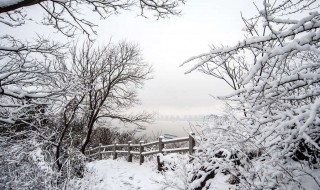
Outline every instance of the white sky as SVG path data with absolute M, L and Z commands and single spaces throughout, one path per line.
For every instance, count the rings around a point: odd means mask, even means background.
M 137 17 L 136 11 L 110 17 L 107 21 L 100 22 L 98 32 L 98 41 L 109 41 L 111 36 L 112 41 L 126 40 L 134 42 L 140 45 L 145 59 L 148 63 L 152 64 L 154 68 L 154 79 L 147 82 L 144 88 L 139 94 L 142 102 L 141 108 L 150 111 L 154 111 L 162 115 L 194 115 L 218 113 L 224 110 L 219 102 L 214 100 L 209 94 L 216 96 L 228 93 L 231 89 L 223 82 L 197 72 L 186 75 L 183 73 L 190 67 L 178 67 L 182 62 L 192 56 L 209 51 L 209 45 L 234 44 L 243 38 L 241 31 L 243 24 L 240 15 L 241 9 L 247 17 L 255 13 L 252 1 L 248 0 L 193 0 L 189 0 L 183 8 L 182 16 L 158 21 L 151 17 L 148 19 L 141 17 Z
M 154 79 L 147 81 L 143 89 L 139 91 L 139 95 L 142 105 L 138 108 L 164 115 L 198 115 L 216 113 L 223 111 L 221 104 L 213 99 L 210 94 L 215 96 L 229 93 L 231 89 L 223 82 L 197 72 L 186 75 L 183 73 L 190 67 L 178 67 L 182 62 L 192 56 L 209 51 L 209 45 L 234 44 L 243 38 L 241 30 L 243 25 L 240 15 L 241 10 L 245 16 L 253 16 L 256 12 L 251 0 L 188 0 L 183 8 L 181 16 L 157 20 L 153 16 L 148 19 L 142 17 L 138 17 L 136 11 L 123 11 L 122 14 L 111 16 L 107 20 L 101 21 L 97 20 L 98 28 L 96 28 L 98 32 L 97 40 L 100 44 L 107 43 L 111 40 L 115 43 L 121 40 L 126 40 L 138 44 L 142 50 L 143 55 L 146 61 L 153 65 L 154 71 L 153 75 Z M 0 33 L 14 33 L 22 38 L 29 38 L 35 35 L 35 32 L 51 36 L 48 27 L 30 25 L 13 29 L 7 28 L 0 29 Z M 35 15 L 34 18 L 42 18 L 39 15 L 39 7 L 32 6 L 28 13 Z

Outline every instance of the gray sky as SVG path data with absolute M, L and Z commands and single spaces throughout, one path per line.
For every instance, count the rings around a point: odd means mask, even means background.
M 153 65 L 154 71 L 154 79 L 147 81 L 143 89 L 139 91 L 139 96 L 143 105 L 136 109 L 140 109 L 158 113 L 162 115 L 198 115 L 215 113 L 219 113 L 224 110 L 220 103 L 209 96 L 223 95 L 232 91 L 229 87 L 221 81 L 197 72 L 186 75 L 183 73 L 190 67 L 178 67 L 182 62 L 192 56 L 209 51 L 209 45 L 234 44 L 243 38 L 241 31 L 243 24 L 240 15 L 241 10 L 245 16 L 250 16 L 256 13 L 251 0 L 188 0 L 182 11 L 182 15 L 180 16 L 157 20 L 153 16 L 148 19 L 137 16 L 138 11 L 124 11 L 118 15 L 114 15 L 103 21 L 96 20 L 98 35 L 96 36 L 98 44 L 108 43 L 110 40 L 115 43 L 122 40 L 126 40 L 138 44 L 142 51 L 145 61 Z M 54 36 L 48 27 L 34 24 L 29 24 L 23 27 L 14 28 L 2 28 L 0 32 L 15 34 L 21 38 L 31 38 L 36 33 Z M 32 18 L 41 18 L 41 12 L 39 7 L 32 6 L 27 14 L 32 14 Z
M 107 21 L 104 21 L 99 24 L 98 35 L 99 42 L 107 41 L 111 38 L 113 42 L 121 40 L 126 40 L 137 43 L 141 47 L 143 55 L 146 61 L 154 66 L 154 79 L 147 82 L 139 94 L 142 102 L 140 109 L 157 112 L 162 115 L 194 115 L 216 113 L 223 111 L 223 106 L 208 95 L 222 95 L 232 91 L 229 87 L 221 81 L 197 72 L 186 75 L 183 73 L 190 67 L 178 67 L 182 62 L 192 56 L 209 51 L 209 45 L 234 44 L 243 38 L 241 31 L 243 24 L 240 15 L 241 9 L 247 17 L 255 13 L 252 1 L 248 0 L 238 1 L 240 0 L 189 0 L 183 8 L 182 16 L 157 21 L 152 16 L 148 19 L 136 16 L 136 12 L 127 12 L 123 14 L 110 17 Z

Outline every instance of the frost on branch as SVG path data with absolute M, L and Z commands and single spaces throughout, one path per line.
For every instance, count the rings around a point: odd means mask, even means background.
M 259 159 L 253 161 L 253 170 L 249 169 L 256 175 L 246 177 L 246 180 L 251 179 L 251 184 L 255 184 L 257 188 L 280 188 L 291 184 L 295 184 L 302 188 L 307 188 L 301 179 L 305 177 L 309 179 L 319 188 L 320 182 L 315 173 L 320 163 L 320 89 L 320 22 L 319 1 L 264 1 L 261 7 L 255 6 L 260 10 L 257 16 L 250 19 L 243 19 L 245 24 L 246 38 L 234 46 L 228 47 L 213 48 L 210 52 L 193 57 L 182 64 L 187 65 L 195 62 L 194 66 L 189 69 L 187 73 L 197 70 L 224 80 L 236 90 L 231 94 L 220 98 L 236 102 L 234 108 L 245 116 L 238 118 L 247 125 L 249 137 L 259 149 L 264 150 Z
M 9 123 L 13 124 L 16 122 L 27 122 L 28 114 L 32 112 L 36 115 L 30 115 L 31 118 L 36 116 L 38 112 L 40 107 L 45 110 L 50 101 L 54 101 L 63 94 L 63 90 L 59 86 L 58 82 L 64 73 L 63 69 L 64 65 L 61 61 L 64 55 L 58 50 L 64 46 L 39 39 L 39 41 L 33 44 L 29 43 L 24 44 L 10 37 L 2 38 L 0 46 L 0 95 L 1 112 L 0 119 L 1 123 Z M 39 61 L 40 56 L 43 58 L 43 62 Z M 3 44 L 8 45 L 6 48 Z
M 87 121 L 86 126 L 86 136 L 81 145 L 81 150 L 84 154 L 85 149 L 88 144 L 92 134 L 94 126 L 98 125 L 98 121 L 108 119 L 117 120 L 123 123 L 131 123 L 139 126 L 141 123 L 150 121 L 151 115 L 144 113 L 136 114 L 124 112 L 125 110 L 134 106 L 139 102 L 137 95 L 137 89 L 142 87 L 144 81 L 150 79 L 150 75 L 152 71 L 151 67 L 143 61 L 139 48 L 135 45 L 126 42 L 122 42 L 116 45 L 110 44 L 100 47 L 95 47 L 93 43 L 88 42 L 80 46 L 72 48 L 72 68 L 71 72 L 75 76 L 74 83 L 77 83 L 79 94 L 74 96 L 79 100 L 84 100 L 80 105 L 82 110 L 85 112 Z
M 8 1 L 6 0 L 0 3 L 0 23 L 13 27 L 20 26 L 26 23 L 27 20 L 37 20 L 28 16 L 26 7 L 39 5 L 44 13 L 45 13 L 43 18 L 39 21 L 45 25 L 50 25 L 61 33 L 69 37 L 73 37 L 79 31 L 89 36 L 92 33 L 97 34 L 94 28 L 98 26 L 83 13 L 86 12 L 90 12 L 102 19 L 107 19 L 110 15 L 119 14 L 121 11 L 139 8 L 141 16 L 145 16 L 146 12 L 153 13 L 156 18 L 164 18 L 173 15 L 179 15 L 180 13 L 179 7 L 186 2 L 183 0 L 20 0 Z
M 39 35 L 36 39 L 21 40 L 8 33 L 1 33 L 0 39 L 0 146 L 3 151 L 0 155 L 0 189 L 15 189 L 19 188 L 40 189 L 63 189 L 64 183 L 73 177 L 81 177 L 83 170 L 82 164 L 85 158 L 82 154 L 90 140 L 93 127 L 103 118 L 117 119 L 123 122 L 137 123 L 148 120 L 151 116 L 145 113 L 137 114 L 124 114 L 124 110 L 138 103 L 136 91 L 148 77 L 151 70 L 141 59 L 137 49 L 123 44 L 116 48 L 105 48 L 109 52 L 88 51 L 83 54 L 91 54 L 98 64 L 89 60 L 85 63 L 80 61 L 78 71 L 70 70 L 66 67 L 65 60 L 78 62 L 74 60 L 68 60 L 65 53 L 70 44 L 63 44 L 49 40 Z M 69 40 L 83 32 L 90 40 L 95 31 L 96 24 L 87 16 L 91 13 L 103 19 L 107 18 L 111 15 L 137 7 L 143 16 L 146 10 L 155 14 L 156 18 L 180 14 L 179 6 L 184 3 L 184 0 L 52 0 L 0 0 L 0 28 L 17 28 L 30 22 L 51 26 Z M 43 15 L 38 18 L 33 18 L 29 11 L 31 6 L 37 6 Z M 74 142 L 79 139 L 83 141 L 81 154 Z M 88 76 L 90 81 L 85 81 Z
M 63 61 L 64 55 L 61 51 L 64 45 L 51 42 L 40 38 L 34 42 L 21 42 L 11 37 L 7 36 L 0 39 L 0 49 L 0 145 L 2 152 L 0 156 L 1 174 L 1 189 L 33 188 L 34 189 L 51 189 L 56 187 L 58 173 L 56 173 L 52 152 L 55 138 L 58 130 L 50 125 L 50 117 L 54 115 L 54 110 L 57 109 L 57 102 L 61 102 L 62 98 L 65 94 L 65 90 L 68 86 L 68 82 L 62 80 L 66 78 L 64 62 Z

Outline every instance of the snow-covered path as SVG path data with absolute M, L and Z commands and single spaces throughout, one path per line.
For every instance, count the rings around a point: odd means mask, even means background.
M 130 163 L 122 159 L 118 160 L 112 160 L 111 159 L 107 160 L 95 161 L 88 164 L 88 172 L 86 173 L 84 178 L 78 181 L 74 181 L 70 184 L 69 189 L 94 190 L 156 190 L 161 189 L 159 184 L 154 181 L 160 180 L 164 177 L 156 171 L 155 166 L 153 166 L 151 162 L 144 163 L 143 165 L 139 165 L 139 163 Z

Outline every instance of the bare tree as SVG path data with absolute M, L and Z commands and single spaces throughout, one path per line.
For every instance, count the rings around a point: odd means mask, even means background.
M 108 128 L 104 126 L 102 127 L 98 127 L 93 130 L 92 137 L 90 140 L 90 145 L 94 146 L 98 146 L 100 143 L 104 145 L 109 145 L 114 143 L 125 144 L 129 142 L 127 141 L 131 141 L 134 144 L 138 144 L 140 141 L 145 139 L 145 136 L 137 136 L 136 131 L 134 130 L 120 131 L 116 128 Z
M 23 44 L 9 37 L 5 37 L 0 43 L 13 42 L 16 46 L 9 51 L 5 48 L 0 51 L 0 146 L 3 151 L 0 155 L 1 168 L 1 176 L 8 176 L 0 182 L 5 185 L 0 188 L 41 188 L 50 186 L 54 188 L 56 173 L 54 173 L 55 169 L 50 167 L 54 164 L 53 156 L 51 153 L 52 148 L 56 145 L 53 139 L 55 138 L 56 132 L 54 127 L 50 127 L 50 117 L 55 114 L 58 104 L 61 104 L 68 88 L 69 83 L 61 81 L 67 76 L 67 71 L 63 61 L 66 55 L 59 50 L 66 45 L 45 40 L 41 38 L 33 43 Z M 40 164 L 45 165 L 46 169 L 40 167 Z M 32 183 L 25 183 L 33 178 Z M 29 171 L 28 173 L 23 171 Z
M 12 51 L 0 51 L 0 94 L 1 96 L 0 101 L 2 113 L 0 116 L 0 122 L 13 124 L 18 120 L 26 122 L 24 112 L 38 106 L 45 105 L 49 105 L 53 101 L 57 100 L 64 92 L 64 87 L 56 81 L 60 81 L 59 78 L 66 73 L 65 67 L 63 62 L 64 54 L 58 50 L 64 46 L 59 44 L 53 43 L 41 39 L 35 44 L 31 44 L 26 47 L 22 46 L 17 40 L 15 42 L 19 48 L 12 48 Z M 10 40 L 11 38 L 7 39 L 1 39 L 4 40 Z M 38 61 L 40 57 L 42 61 Z
M 86 115 L 87 121 L 85 131 L 86 129 L 86 136 L 81 146 L 81 152 L 84 152 L 86 147 L 88 144 L 94 127 L 97 123 L 97 121 L 106 118 L 120 120 L 118 121 L 133 123 L 139 125 L 139 122 L 145 122 L 150 119 L 150 115 L 144 113 L 136 115 L 130 114 L 126 111 L 131 107 L 138 103 L 137 94 L 137 89 L 140 88 L 144 81 L 150 79 L 151 68 L 142 60 L 139 49 L 134 45 L 123 42 L 117 45 L 110 44 L 101 48 L 95 48 L 92 43 L 88 42 L 79 47 L 73 48 L 72 53 L 73 67 L 72 71 L 77 77 L 76 79 L 81 89 L 77 99 L 84 99 L 82 104 L 80 104 L 81 108 Z
M 99 68 L 108 73 L 107 67 L 103 67 L 101 58 L 95 57 L 100 65 L 89 64 L 92 76 L 100 76 L 95 79 L 91 78 L 94 86 L 98 88 L 101 84 L 103 89 L 90 88 L 89 81 L 83 81 L 79 74 L 86 69 L 80 67 L 86 65 L 75 59 L 74 63 L 78 62 L 78 71 L 75 67 L 71 74 L 63 62 L 67 59 L 67 52 L 69 44 L 49 40 L 40 34 L 36 39 L 24 39 L 20 37 L 13 36 L 1 29 L 6 27 L 17 28 L 35 20 L 39 24 L 50 26 L 69 39 L 80 33 L 84 33 L 92 41 L 94 37 L 96 24 L 87 15 L 92 13 L 104 19 L 113 14 L 117 14 L 130 9 L 137 9 L 140 15 L 145 16 L 147 12 L 153 13 L 157 19 L 180 14 L 179 7 L 185 0 L 162 0 L 158 1 L 150 0 L 22 0 L 8 1 L 0 1 L 0 131 L 0 145 L 2 152 L 0 156 L 0 168 L 1 172 L 0 183 L 0 189 L 23 188 L 46 189 L 59 188 L 63 180 L 57 183 L 56 177 L 60 175 L 54 167 L 47 170 L 41 166 L 58 166 L 58 170 L 63 171 L 62 166 L 67 166 L 73 156 L 68 155 L 71 151 L 80 158 L 76 150 L 71 150 L 72 135 L 76 125 L 86 123 L 87 135 L 82 148 L 83 152 L 89 140 L 96 121 L 106 117 L 134 123 L 148 119 L 147 114 L 135 115 L 126 115 L 121 112 L 137 102 L 134 88 L 140 86 L 147 77 L 150 71 L 144 63 L 137 61 L 141 54 L 136 49 L 123 44 L 112 48 L 115 52 L 114 58 L 104 63 L 118 63 L 120 58 L 126 59 L 125 54 L 131 54 L 128 60 L 122 60 L 121 66 L 112 65 L 110 69 L 110 81 L 104 80 L 99 70 L 91 70 Z M 45 14 L 38 18 L 32 18 L 29 13 L 33 10 L 28 7 L 37 7 Z M 76 120 L 81 114 L 90 116 L 88 122 Z M 38 159 L 34 155 L 38 156 L 44 165 L 36 167 Z M 105 49 L 111 54 L 111 47 Z M 105 53 L 98 53 L 106 59 Z M 72 58 L 75 58 L 82 53 L 80 52 Z M 76 76 L 79 80 L 71 80 Z M 99 50 L 94 50 L 96 55 Z M 33 183 L 28 183 L 31 178 Z M 19 177 L 20 173 L 25 177 Z M 114 76 L 118 73 L 120 77 Z M 125 57 L 116 57 L 120 55 Z M 84 51 L 82 55 L 86 55 Z
M 186 0 L 164 0 L 160 1 L 146 0 L 100 0 L 96 1 L 88 0 L 21 0 L 19 1 L 4 1 L 0 3 L 0 26 L 18 27 L 26 24 L 26 20 L 35 20 L 28 17 L 29 10 L 25 7 L 34 6 L 40 6 L 45 13 L 41 23 L 45 25 L 49 25 L 56 29 L 61 33 L 68 37 L 74 37 L 77 31 L 84 33 L 89 37 L 91 33 L 95 33 L 94 28 L 96 25 L 92 22 L 88 20 L 86 16 L 82 14 L 82 11 L 87 12 L 93 12 L 105 19 L 112 14 L 116 14 L 123 10 L 127 10 L 131 8 L 138 7 L 141 11 L 141 15 L 145 15 L 145 9 L 155 13 L 155 17 L 162 18 L 171 15 L 176 15 L 181 12 L 177 9 Z M 0 37 L 0 50 L 1 74 L 0 79 L 1 81 L 0 88 L 1 100 L 3 107 L 10 107 L 10 111 L 14 108 L 21 109 L 21 103 L 13 104 L 7 103 L 8 99 L 16 99 L 49 97 L 50 95 L 57 94 L 57 92 L 50 92 L 47 90 L 40 90 L 34 82 L 35 90 L 31 92 L 26 92 L 26 87 L 32 83 L 27 81 L 31 81 L 30 76 L 36 79 L 35 75 L 44 75 L 43 70 L 41 72 L 38 67 L 42 67 L 41 69 L 48 70 L 46 67 L 50 67 L 50 74 L 53 75 L 53 66 L 43 66 L 49 62 L 53 62 L 53 57 L 60 61 L 65 59 L 63 52 L 68 45 L 55 42 L 51 42 L 43 37 L 38 37 L 38 39 L 32 42 L 17 39 L 9 34 L 5 34 Z M 7 114 L 8 109 L 4 109 L 0 118 L 2 122 L 13 123 L 15 119 Z M 28 63 L 29 70 L 20 66 L 26 66 L 26 62 L 32 60 L 32 64 Z M 12 92 L 12 88 L 18 85 L 21 90 Z M 20 76 L 9 82 L 9 77 L 13 78 L 16 76 Z
M 145 9 L 155 13 L 156 18 L 163 18 L 172 15 L 177 15 L 181 12 L 177 9 L 180 5 L 185 3 L 185 0 L 131 0 L 22 0 L 20 1 L 6 1 L 0 4 L 0 23 L 13 27 L 23 25 L 28 18 L 28 14 L 25 8 L 29 6 L 40 6 L 46 15 L 43 18 L 43 24 L 52 26 L 65 35 L 70 37 L 74 35 L 77 30 L 88 35 L 92 32 L 95 33 L 94 27 L 96 26 L 93 21 L 88 20 L 86 16 L 82 14 L 85 11 L 92 12 L 104 19 L 108 18 L 111 14 L 117 14 L 123 10 L 128 10 L 136 7 L 141 9 L 140 15 L 145 16 Z

